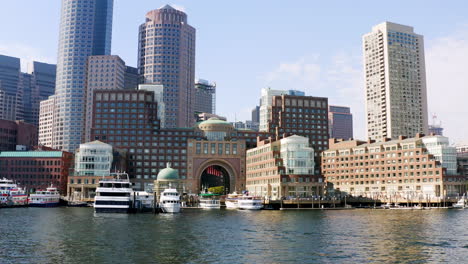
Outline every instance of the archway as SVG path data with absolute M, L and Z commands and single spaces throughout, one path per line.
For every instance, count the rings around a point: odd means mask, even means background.
M 200 191 L 207 191 L 208 188 L 213 187 L 224 186 L 224 194 L 230 193 L 231 185 L 231 176 L 227 170 L 223 167 L 219 165 L 210 165 L 203 170 L 201 174 L 200 181 Z

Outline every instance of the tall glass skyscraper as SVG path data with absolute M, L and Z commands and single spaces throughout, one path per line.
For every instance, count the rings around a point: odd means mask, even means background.
M 185 13 L 175 9 L 168 5 L 147 13 L 145 23 L 141 24 L 139 30 L 139 39 L 138 62 L 139 73 L 141 77 L 141 83 L 150 84 L 159 84 L 164 86 L 165 117 L 166 127 L 189 127 L 193 125 L 194 119 L 194 103 L 195 59 L 195 29 L 187 24 L 187 16 Z
M 112 23 L 113 7 L 113 0 L 62 0 L 61 17 L 60 23 L 55 100 L 54 121 L 52 135 L 52 147 L 73 152 L 79 147 L 82 137 L 84 122 L 85 89 L 86 64 L 88 56 L 95 55 L 109 55 L 111 50 Z

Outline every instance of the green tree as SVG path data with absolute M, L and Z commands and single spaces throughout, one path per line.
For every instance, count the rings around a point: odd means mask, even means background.
M 215 186 L 217 187 L 212 187 L 208 188 L 208 191 L 214 194 L 224 194 L 224 186 Z

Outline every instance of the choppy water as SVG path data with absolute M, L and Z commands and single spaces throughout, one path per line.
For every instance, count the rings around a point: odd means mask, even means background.
M 15 208 L 0 210 L 0 263 L 468 263 L 468 210 L 425 210 L 421 211 L 393 210 L 302 211 L 269 211 L 187 210 L 177 215 L 157 215 L 147 214 L 125 215 L 94 215 L 92 208 Z

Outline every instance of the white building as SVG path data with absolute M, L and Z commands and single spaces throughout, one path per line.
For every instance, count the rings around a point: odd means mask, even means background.
M 300 136 L 294 135 L 289 137 L 281 139 L 280 142 L 280 155 L 283 160 L 284 165 L 286 174 L 302 175 L 305 174 L 314 174 L 314 168 L 315 164 L 314 159 L 314 150 L 310 147 L 308 138 Z
M 367 138 L 379 140 L 385 137 L 395 139 L 401 135 L 410 137 L 418 133 L 428 134 L 428 120 L 425 65 L 423 36 L 415 33 L 412 27 L 387 22 L 372 27 L 372 32 L 363 35 L 363 48 L 366 94 L 367 129 Z
M 81 144 L 75 156 L 75 176 L 109 176 L 113 159 L 113 149 L 111 145 L 98 141 L 94 141 L 82 144 Z
M 51 147 L 53 146 L 53 131 L 54 127 L 55 107 L 55 96 L 50 96 L 49 99 L 41 101 L 40 104 L 39 124 L 38 141 L 39 145 Z
M 446 168 L 446 175 L 457 175 L 457 152 L 455 147 L 449 145 L 449 139 L 446 137 L 437 135 L 435 136 L 427 136 L 422 138 L 422 143 L 427 150 L 429 154 L 433 155 L 435 159 L 441 163 L 442 167 Z

